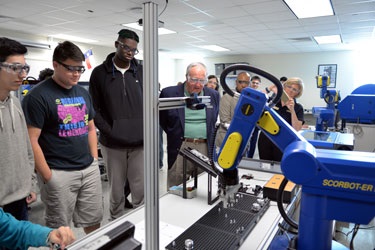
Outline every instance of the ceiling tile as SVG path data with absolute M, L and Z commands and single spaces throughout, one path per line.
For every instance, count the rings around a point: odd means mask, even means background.
M 336 16 L 331 16 L 302 19 L 297 19 L 282 0 L 179 0 L 169 1 L 166 7 L 166 0 L 156 0 L 159 14 L 164 10 L 159 19 L 163 21 L 166 28 L 176 31 L 176 34 L 159 36 L 159 47 L 174 53 L 197 53 L 208 56 L 216 55 L 273 53 L 304 52 L 336 50 L 347 50 L 349 44 L 374 41 L 375 13 L 375 1 L 365 0 L 331 0 Z M 143 17 L 144 0 L 113 0 L 109 1 L 95 0 L 66 0 L 62 1 L 40 0 L 2 0 L 0 11 L 0 33 L 7 34 L 4 30 L 12 30 L 16 34 L 27 34 L 31 36 L 39 36 L 47 38 L 49 34 L 66 33 L 100 41 L 96 44 L 112 47 L 118 31 L 123 28 L 122 23 L 135 22 Z M 340 33 L 344 43 L 322 47 L 308 41 L 313 35 L 331 35 Z M 231 52 L 221 53 L 204 50 L 196 47 L 196 45 L 217 44 L 228 48 Z M 139 47 L 143 47 L 143 35 L 141 31 L 136 31 L 141 40 Z

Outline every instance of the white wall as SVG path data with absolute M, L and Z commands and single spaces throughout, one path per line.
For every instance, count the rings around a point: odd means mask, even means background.
M 162 53 L 159 53 L 159 66 L 158 64 L 159 70 L 159 81 L 161 85 L 161 89 L 168 86 L 174 85 L 178 82 L 175 79 L 177 78 L 176 73 L 176 60 L 168 55 L 169 54 L 164 53 L 160 52 Z

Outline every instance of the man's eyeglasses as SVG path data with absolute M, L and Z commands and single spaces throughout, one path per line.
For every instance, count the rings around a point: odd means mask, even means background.
M 77 72 L 80 74 L 83 74 L 85 71 L 85 67 L 83 66 L 73 66 L 65 64 L 61 62 L 57 61 L 57 63 L 58 63 L 68 70 L 68 71 L 72 73 Z
M 26 74 L 26 75 L 28 74 L 30 70 L 30 66 L 26 64 L 24 65 L 16 63 L 15 64 L 11 64 L 3 62 L 4 63 L 0 63 L 0 68 L 4 68 L 8 73 L 12 73 L 21 75 L 24 71 Z
M 239 85 L 240 84 L 244 84 L 249 85 L 250 83 L 250 81 L 238 80 Z
M 194 83 L 198 83 L 203 85 L 208 82 L 206 81 L 208 80 L 204 79 L 192 78 L 188 77 L 188 81 Z
M 130 47 L 123 43 L 119 41 L 116 41 L 119 45 L 121 49 L 125 50 L 127 52 L 131 52 L 135 55 L 137 55 L 139 52 L 137 48 L 131 49 Z
M 292 87 L 293 86 L 288 85 L 285 85 L 285 87 L 296 93 L 299 93 L 301 91 L 297 89 Z

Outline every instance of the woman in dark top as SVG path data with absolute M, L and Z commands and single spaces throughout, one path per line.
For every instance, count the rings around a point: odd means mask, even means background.
M 303 91 L 303 83 L 300 78 L 294 77 L 289 79 L 283 83 L 283 88 L 288 97 L 289 98 L 282 98 L 274 107 L 275 111 L 297 131 L 301 129 L 304 122 L 304 114 L 302 105 L 296 102 L 296 99 L 302 95 Z M 268 160 L 280 162 L 282 158 L 282 153 L 278 147 L 271 142 L 264 133 L 260 133 L 258 141 L 258 146 L 259 158 L 264 160 Z M 271 91 L 275 93 L 277 90 L 276 86 L 272 86 L 268 89 L 266 88 L 267 93 Z

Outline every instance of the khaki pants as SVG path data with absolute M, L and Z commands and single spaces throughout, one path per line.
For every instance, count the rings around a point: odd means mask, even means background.
M 183 180 L 183 158 L 184 157 L 179 154 L 178 155 L 175 162 L 172 167 L 168 171 L 168 189 L 173 186 L 179 185 L 182 184 Z M 207 143 L 200 143 L 188 142 L 184 141 L 183 143 L 182 141 L 181 149 L 189 147 L 196 150 L 205 155 L 208 156 L 208 148 Z M 192 176 L 194 169 L 197 168 L 199 174 L 203 172 L 202 168 L 196 167 L 194 167 L 194 163 L 188 160 L 186 160 L 187 168 L 187 179 Z
M 103 216 L 103 205 L 102 188 L 99 168 L 97 160 L 94 160 L 90 167 L 80 170 L 69 170 L 71 171 L 52 169 L 52 177 L 46 184 L 38 174 L 38 180 L 41 192 L 41 198 L 46 207 L 45 215 L 46 225 L 52 228 L 57 228 L 61 226 L 69 226 L 73 218 L 74 227 L 87 227 L 99 224 L 101 223 Z

